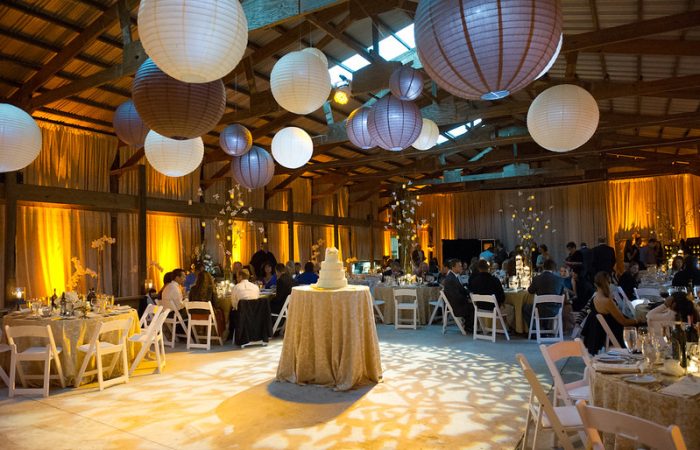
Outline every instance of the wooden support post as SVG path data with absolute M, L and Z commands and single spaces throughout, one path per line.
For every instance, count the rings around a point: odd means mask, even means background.
M 338 249 L 340 245 L 339 232 L 338 216 L 339 212 L 339 197 L 337 193 L 333 195 L 333 214 L 334 220 L 333 218 L 334 235 L 333 233 L 334 239 L 334 246 Z
M 137 260 L 138 280 L 142 290 L 144 287 L 144 283 L 147 277 L 147 217 L 146 200 L 147 196 L 146 169 L 145 164 L 138 167 L 138 212 L 138 237 Z
M 375 259 L 375 235 L 374 237 L 375 228 L 373 225 L 374 220 L 370 213 L 367 217 L 369 231 L 370 247 L 370 271 L 374 271 Z
M 295 249 L 294 240 L 295 235 L 294 230 L 294 215 L 293 192 L 291 188 L 287 190 L 287 195 L 288 203 L 287 201 L 288 219 L 288 231 L 289 261 L 295 261 L 294 253 Z
M 111 292 L 107 291 L 106 281 L 103 273 L 103 286 L 105 290 L 105 293 L 110 293 L 116 296 L 120 294 L 119 290 L 121 277 L 121 272 L 119 268 L 118 250 L 116 248 L 112 248 L 110 253 L 111 277 Z M 120 245 L 120 238 L 118 234 L 118 213 L 113 210 L 110 214 L 110 236 L 116 239 L 117 245 Z M 109 187 L 110 193 L 119 194 L 119 175 L 110 175 L 110 185 Z M 119 168 L 121 148 L 118 148 L 113 162 L 111 168 L 113 170 Z
M 5 174 L 5 194 L 6 198 L 5 207 L 5 220 L 4 229 L 5 233 L 4 248 L 4 291 L 2 294 L 0 307 L 10 306 L 9 299 L 9 292 L 16 284 L 16 232 L 17 210 L 17 197 L 16 193 L 17 177 L 17 172 L 9 172 Z

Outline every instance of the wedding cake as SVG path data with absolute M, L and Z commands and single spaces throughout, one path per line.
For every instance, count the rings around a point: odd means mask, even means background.
M 339 259 L 339 254 L 337 248 L 331 247 L 326 249 L 325 256 L 325 260 L 321 263 L 321 267 L 318 280 L 316 287 L 324 289 L 339 289 L 347 286 L 347 281 L 343 264 Z

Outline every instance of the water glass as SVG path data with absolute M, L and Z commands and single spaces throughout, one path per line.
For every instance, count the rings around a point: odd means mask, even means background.
M 654 366 L 658 358 L 658 353 L 657 348 L 654 344 L 652 339 L 644 339 L 641 344 L 641 348 L 645 361 L 645 366 L 651 374 L 654 372 Z
M 637 329 L 634 327 L 625 327 L 623 330 L 623 337 L 624 343 L 630 353 L 633 353 L 637 348 Z

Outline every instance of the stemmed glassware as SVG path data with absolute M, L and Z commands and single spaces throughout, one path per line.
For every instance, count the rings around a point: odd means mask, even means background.
M 638 336 L 636 327 L 625 327 L 623 330 L 623 339 L 626 346 L 630 354 L 634 353 L 636 351 L 638 342 L 637 343 Z

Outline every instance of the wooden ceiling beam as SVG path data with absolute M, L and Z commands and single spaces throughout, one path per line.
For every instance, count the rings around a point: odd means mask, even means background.
M 604 53 L 617 54 L 650 55 L 675 56 L 679 56 L 700 57 L 700 42 L 696 41 L 661 39 L 636 39 L 619 43 L 609 44 L 589 50 L 591 51 Z
M 316 15 L 311 15 L 306 18 L 310 23 L 330 36 L 331 36 L 345 45 L 370 62 L 375 62 L 382 59 L 376 51 L 370 52 L 367 51 L 365 46 L 348 35 L 340 31 L 332 24 L 326 22 Z

